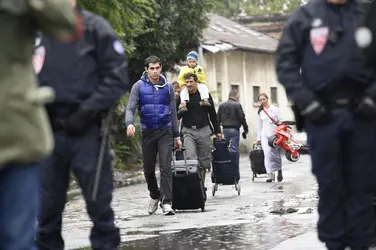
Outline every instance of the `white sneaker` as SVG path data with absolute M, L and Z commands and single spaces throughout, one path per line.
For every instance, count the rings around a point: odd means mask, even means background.
M 150 215 L 156 212 L 157 208 L 158 210 L 159 199 L 150 199 L 148 210 L 148 211 Z
M 172 208 L 171 204 L 170 204 L 166 203 L 168 204 L 163 204 L 162 207 L 163 215 L 174 215 L 175 213 L 175 212 Z

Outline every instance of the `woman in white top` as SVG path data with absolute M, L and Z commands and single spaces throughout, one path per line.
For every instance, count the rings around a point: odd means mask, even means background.
M 276 126 L 273 122 L 280 122 L 281 120 L 279 108 L 273 105 L 269 104 L 268 96 L 264 93 L 262 93 L 257 97 L 260 103 L 260 107 L 258 111 L 258 129 L 257 144 L 261 143 L 262 148 L 264 153 L 264 162 L 268 178 L 266 181 L 269 182 L 275 181 L 275 172 L 278 171 L 278 175 L 277 179 L 280 183 L 283 178 L 281 169 L 282 165 L 281 154 L 281 149 L 277 148 L 273 148 L 268 145 L 268 138 L 273 135 L 275 130 Z

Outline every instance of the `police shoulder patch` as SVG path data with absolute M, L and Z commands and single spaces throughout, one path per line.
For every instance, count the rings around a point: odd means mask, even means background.
M 120 54 L 124 54 L 124 50 L 123 46 L 119 40 L 115 40 L 113 43 L 113 48 L 116 53 Z

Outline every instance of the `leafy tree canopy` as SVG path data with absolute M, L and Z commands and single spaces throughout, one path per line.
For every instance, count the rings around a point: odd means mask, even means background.
M 106 18 L 111 24 L 123 42 L 129 55 L 130 77 L 132 82 L 138 80 L 143 70 L 143 62 L 145 58 L 151 55 L 156 55 L 162 59 L 165 71 L 171 69 L 173 65 L 183 59 L 188 51 L 197 47 L 202 36 L 202 32 L 206 25 L 208 20 L 205 14 L 213 5 L 214 0 L 193 0 L 187 1 L 165 0 L 149 1 L 151 0 L 78 0 L 79 5 Z
M 293 11 L 299 6 L 306 2 L 305 0 L 214 0 L 214 6 L 213 11 L 218 14 L 228 17 L 232 17 L 236 16 L 240 14 L 253 15 L 265 14 L 278 13 L 288 13 Z

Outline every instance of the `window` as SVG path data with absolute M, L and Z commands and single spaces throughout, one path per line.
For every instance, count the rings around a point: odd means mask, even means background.
M 258 103 L 258 97 L 260 93 L 260 87 L 258 86 L 253 86 L 253 99 L 254 103 Z
M 278 102 L 278 91 L 277 87 L 272 87 L 270 88 L 271 96 L 271 101 L 273 104 L 277 104 Z
M 218 99 L 218 103 L 221 103 L 222 101 L 222 86 L 220 82 L 217 82 L 217 91 L 216 91 Z

